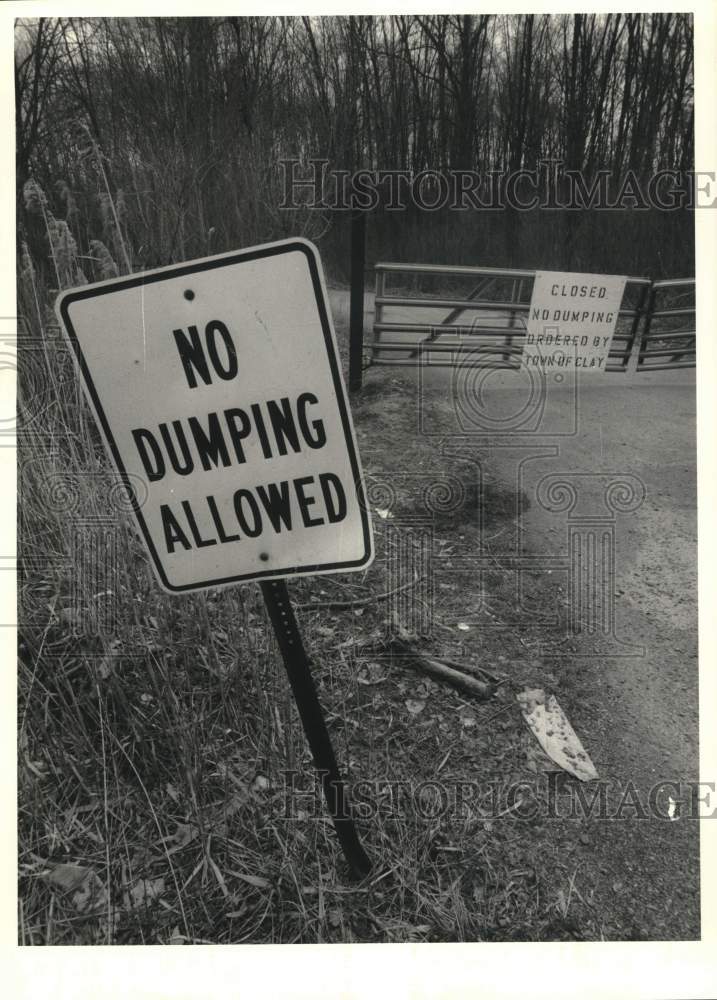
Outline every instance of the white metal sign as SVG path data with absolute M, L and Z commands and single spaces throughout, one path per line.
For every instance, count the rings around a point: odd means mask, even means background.
M 175 593 L 242 581 L 360 569 L 373 559 L 372 536 L 358 455 L 331 322 L 318 252 L 308 241 L 293 239 L 78 288 L 60 295 L 56 308 L 79 365 L 86 390 L 116 468 L 132 495 L 138 525 L 163 588 Z
M 569 368 L 599 372 L 606 369 L 610 346 L 615 329 L 627 277 L 577 273 L 538 271 L 535 277 L 522 356 L 522 367 L 550 369 Z

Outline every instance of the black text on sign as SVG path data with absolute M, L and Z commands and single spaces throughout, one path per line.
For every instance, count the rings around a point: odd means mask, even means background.
M 291 240 L 85 287 L 62 294 L 56 307 L 78 362 L 87 391 L 115 465 L 126 482 L 144 484 L 134 513 L 162 585 L 172 591 L 183 591 L 253 579 L 365 568 L 372 558 L 372 538 L 359 461 L 327 306 L 318 253 L 306 240 Z

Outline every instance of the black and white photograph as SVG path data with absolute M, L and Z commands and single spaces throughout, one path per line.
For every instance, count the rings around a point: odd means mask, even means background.
M 514 944 L 504 978 L 530 983 L 520 944 L 706 943 L 715 929 L 706 916 L 705 839 L 717 797 L 700 736 L 712 719 L 700 680 L 709 598 L 702 520 L 698 603 L 698 519 L 711 488 L 697 452 L 714 433 L 697 401 L 710 356 L 701 308 L 715 267 L 698 235 L 717 203 L 717 164 L 706 159 L 694 113 L 714 98 L 696 85 L 699 47 L 715 53 L 715 8 L 629 10 L 372 12 L 149 6 L 144 10 L 14 2 L 3 24 L 13 39 L 14 177 L 14 296 L 3 310 L 3 365 L 18 401 L 0 423 L 4 480 L 17 476 L 17 552 L 2 556 L 17 597 L 1 609 L 18 654 L 13 710 L 15 945 L 23 956 L 38 946 L 154 946 L 159 946 L 340 945 L 361 966 L 369 946 L 466 945 Z M 589 996 L 678 996 L 645 979 L 640 989 L 572 985 Z

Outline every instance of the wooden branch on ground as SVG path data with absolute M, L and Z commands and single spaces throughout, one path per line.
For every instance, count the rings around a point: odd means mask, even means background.
M 486 700 L 492 697 L 495 693 L 497 685 L 493 680 L 481 680 L 451 666 L 442 661 L 418 651 L 410 645 L 399 640 L 394 642 L 394 646 L 412 667 L 420 670 L 436 680 L 444 682 L 482 700 Z
M 428 673 L 432 672 L 442 680 L 481 696 L 480 691 L 488 691 L 490 696 L 506 679 L 505 675 L 496 675 L 473 663 L 460 663 L 444 658 L 439 659 L 416 651 L 417 638 L 404 628 L 395 611 L 391 614 L 394 633 L 392 644 L 403 656 L 409 656 Z M 472 678 L 476 679 L 474 683 L 477 687 L 471 687 Z
M 424 577 L 417 575 L 414 579 L 387 592 L 365 598 L 361 598 L 347 601 L 337 601 L 313 602 L 298 604 L 294 606 L 296 610 L 310 610 L 314 609 L 335 610 L 348 609 L 368 605 L 385 600 L 397 594 L 413 588 L 419 584 Z
M 486 700 L 492 697 L 495 692 L 495 685 L 489 682 L 485 682 L 447 666 L 440 661 L 421 653 L 411 651 L 409 661 L 413 665 L 436 680 L 442 681 L 482 700 Z
M 507 679 L 506 675 L 496 674 L 489 671 L 484 668 L 472 663 L 462 663 L 441 657 L 441 662 L 450 667 L 458 671 L 473 675 L 482 680 L 492 683 L 497 686 L 505 682 Z

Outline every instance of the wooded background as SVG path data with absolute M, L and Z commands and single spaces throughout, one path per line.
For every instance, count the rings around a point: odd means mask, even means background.
M 48 245 L 48 219 L 59 241 L 71 239 L 72 280 L 147 268 L 300 233 L 318 241 L 334 279 L 345 279 L 348 266 L 347 213 L 282 210 L 282 159 L 328 158 L 330 169 L 532 170 L 544 158 L 555 158 L 589 178 L 608 168 L 617 182 L 630 169 L 644 182 L 656 169 L 693 169 L 693 28 L 689 14 L 624 14 L 595 15 L 452 15 L 355 17 L 71 18 L 18 21 L 16 35 L 17 178 L 19 241 L 52 286 L 58 284 L 57 254 Z M 414 207 L 405 213 L 373 212 L 368 229 L 368 264 L 378 259 L 606 271 L 665 277 L 693 274 L 693 217 L 689 210 L 555 211 L 421 211 Z

